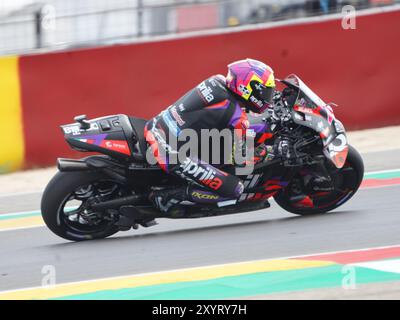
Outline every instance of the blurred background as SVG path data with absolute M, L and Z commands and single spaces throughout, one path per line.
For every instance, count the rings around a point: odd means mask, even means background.
M 28 53 L 38 49 L 46 50 L 72 48 L 106 44 L 125 43 L 133 41 L 138 38 L 169 34 L 171 35 L 188 32 L 216 28 L 226 28 L 243 25 L 336 13 L 340 12 L 345 5 L 351 5 L 357 9 L 362 9 L 399 3 L 400 0 L 210 0 L 67 0 L 1 0 L 0 5 L 0 54 Z
M 263 61 L 274 69 L 277 78 L 283 78 L 291 73 L 297 73 L 324 101 L 338 103 L 335 113 L 348 130 L 366 129 L 400 124 L 398 78 L 400 47 L 398 42 L 400 26 L 400 0 L 144 0 L 0 0 L 0 146 L 0 173 L 54 165 L 57 157 L 82 157 L 67 146 L 59 126 L 73 122 L 73 116 L 84 114 L 91 118 L 120 113 L 148 119 L 156 115 L 204 79 L 214 74 L 226 74 L 227 64 L 240 59 L 251 58 Z

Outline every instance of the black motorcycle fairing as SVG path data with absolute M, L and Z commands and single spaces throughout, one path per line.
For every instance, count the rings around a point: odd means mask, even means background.
M 97 152 L 108 155 L 120 160 L 143 160 L 142 150 L 137 143 L 137 137 L 143 136 L 143 133 L 135 131 L 128 116 L 121 114 L 87 120 L 88 128 L 83 128 L 79 122 L 61 126 L 65 138 L 68 144 L 75 150 L 86 152 Z
M 308 87 L 298 76 L 291 74 L 280 82 L 288 86 L 290 94 L 285 97 L 288 107 L 292 115 L 291 117 L 294 123 L 311 129 L 318 133 L 323 144 L 323 154 L 338 168 L 342 168 L 346 160 L 348 152 L 348 143 L 344 126 L 340 121 L 335 118 L 331 105 L 327 104 Z

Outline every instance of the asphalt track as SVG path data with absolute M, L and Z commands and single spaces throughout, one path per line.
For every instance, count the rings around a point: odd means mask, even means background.
M 0 232 L 0 291 L 22 288 L 40 286 L 43 278 L 43 267 L 50 264 L 56 268 L 58 283 L 93 279 L 140 273 L 252 260 L 311 254 L 323 252 L 393 245 L 400 245 L 400 207 L 399 202 L 400 184 L 386 187 L 364 189 L 359 191 L 352 200 L 330 214 L 308 217 L 299 217 L 285 212 L 273 203 L 271 209 L 250 213 L 211 218 L 191 220 L 175 220 L 159 219 L 159 225 L 146 229 L 119 233 L 109 239 L 76 243 L 69 242 L 54 235 L 45 227 L 39 227 L 5 231 Z M 39 209 L 40 192 L 20 195 L 0 196 L 0 213 L 18 212 Z M 400 167 L 400 150 L 364 155 L 367 171 Z

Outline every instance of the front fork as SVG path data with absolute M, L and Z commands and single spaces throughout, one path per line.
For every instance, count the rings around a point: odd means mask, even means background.
M 317 161 L 307 169 L 308 175 L 311 176 L 305 184 L 308 192 L 314 192 L 323 191 L 327 192 L 334 191 L 334 181 L 325 164 L 325 156 L 320 156 L 316 159 Z

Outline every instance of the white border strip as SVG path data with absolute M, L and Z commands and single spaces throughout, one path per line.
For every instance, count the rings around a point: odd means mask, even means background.
M 38 228 L 42 228 L 46 226 L 47 225 L 44 224 L 40 225 L 35 225 L 23 227 L 14 227 L 10 228 L 0 229 L 0 232 L 14 231 L 19 230 L 29 229 Z
M 393 248 L 400 247 L 400 244 L 396 245 L 384 246 L 365 248 L 359 249 L 353 249 L 338 251 L 333 251 L 301 255 L 281 257 L 243 261 L 233 262 L 220 264 L 208 265 L 197 267 L 192 267 L 177 269 L 170 269 L 144 273 L 132 274 L 125 275 L 113 277 L 99 278 L 95 279 L 61 283 L 54 285 L 56 286 L 69 285 L 73 285 L 87 283 L 91 283 L 99 281 L 109 281 L 121 279 L 134 276 L 138 277 L 145 276 L 157 275 L 161 273 L 175 272 L 179 272 L 193 270 L 201 270 L 206 268 L 223 267 L 233 265 L 248 264 L 260 262 L 265 261 L 282 260 L 291 259 L 296 259 L 306 257 L 312 257 L 322 255 L 327 255 L 360 251 L 367 251 L 381 249 L 388 249 Z M 27 288 L 13 289 L 4 291 L 0 291 L 0 294 L 3 294 L 28 290 L 44 289 L 44 290 L 49 288 L 41 287 L 25 287 Z

